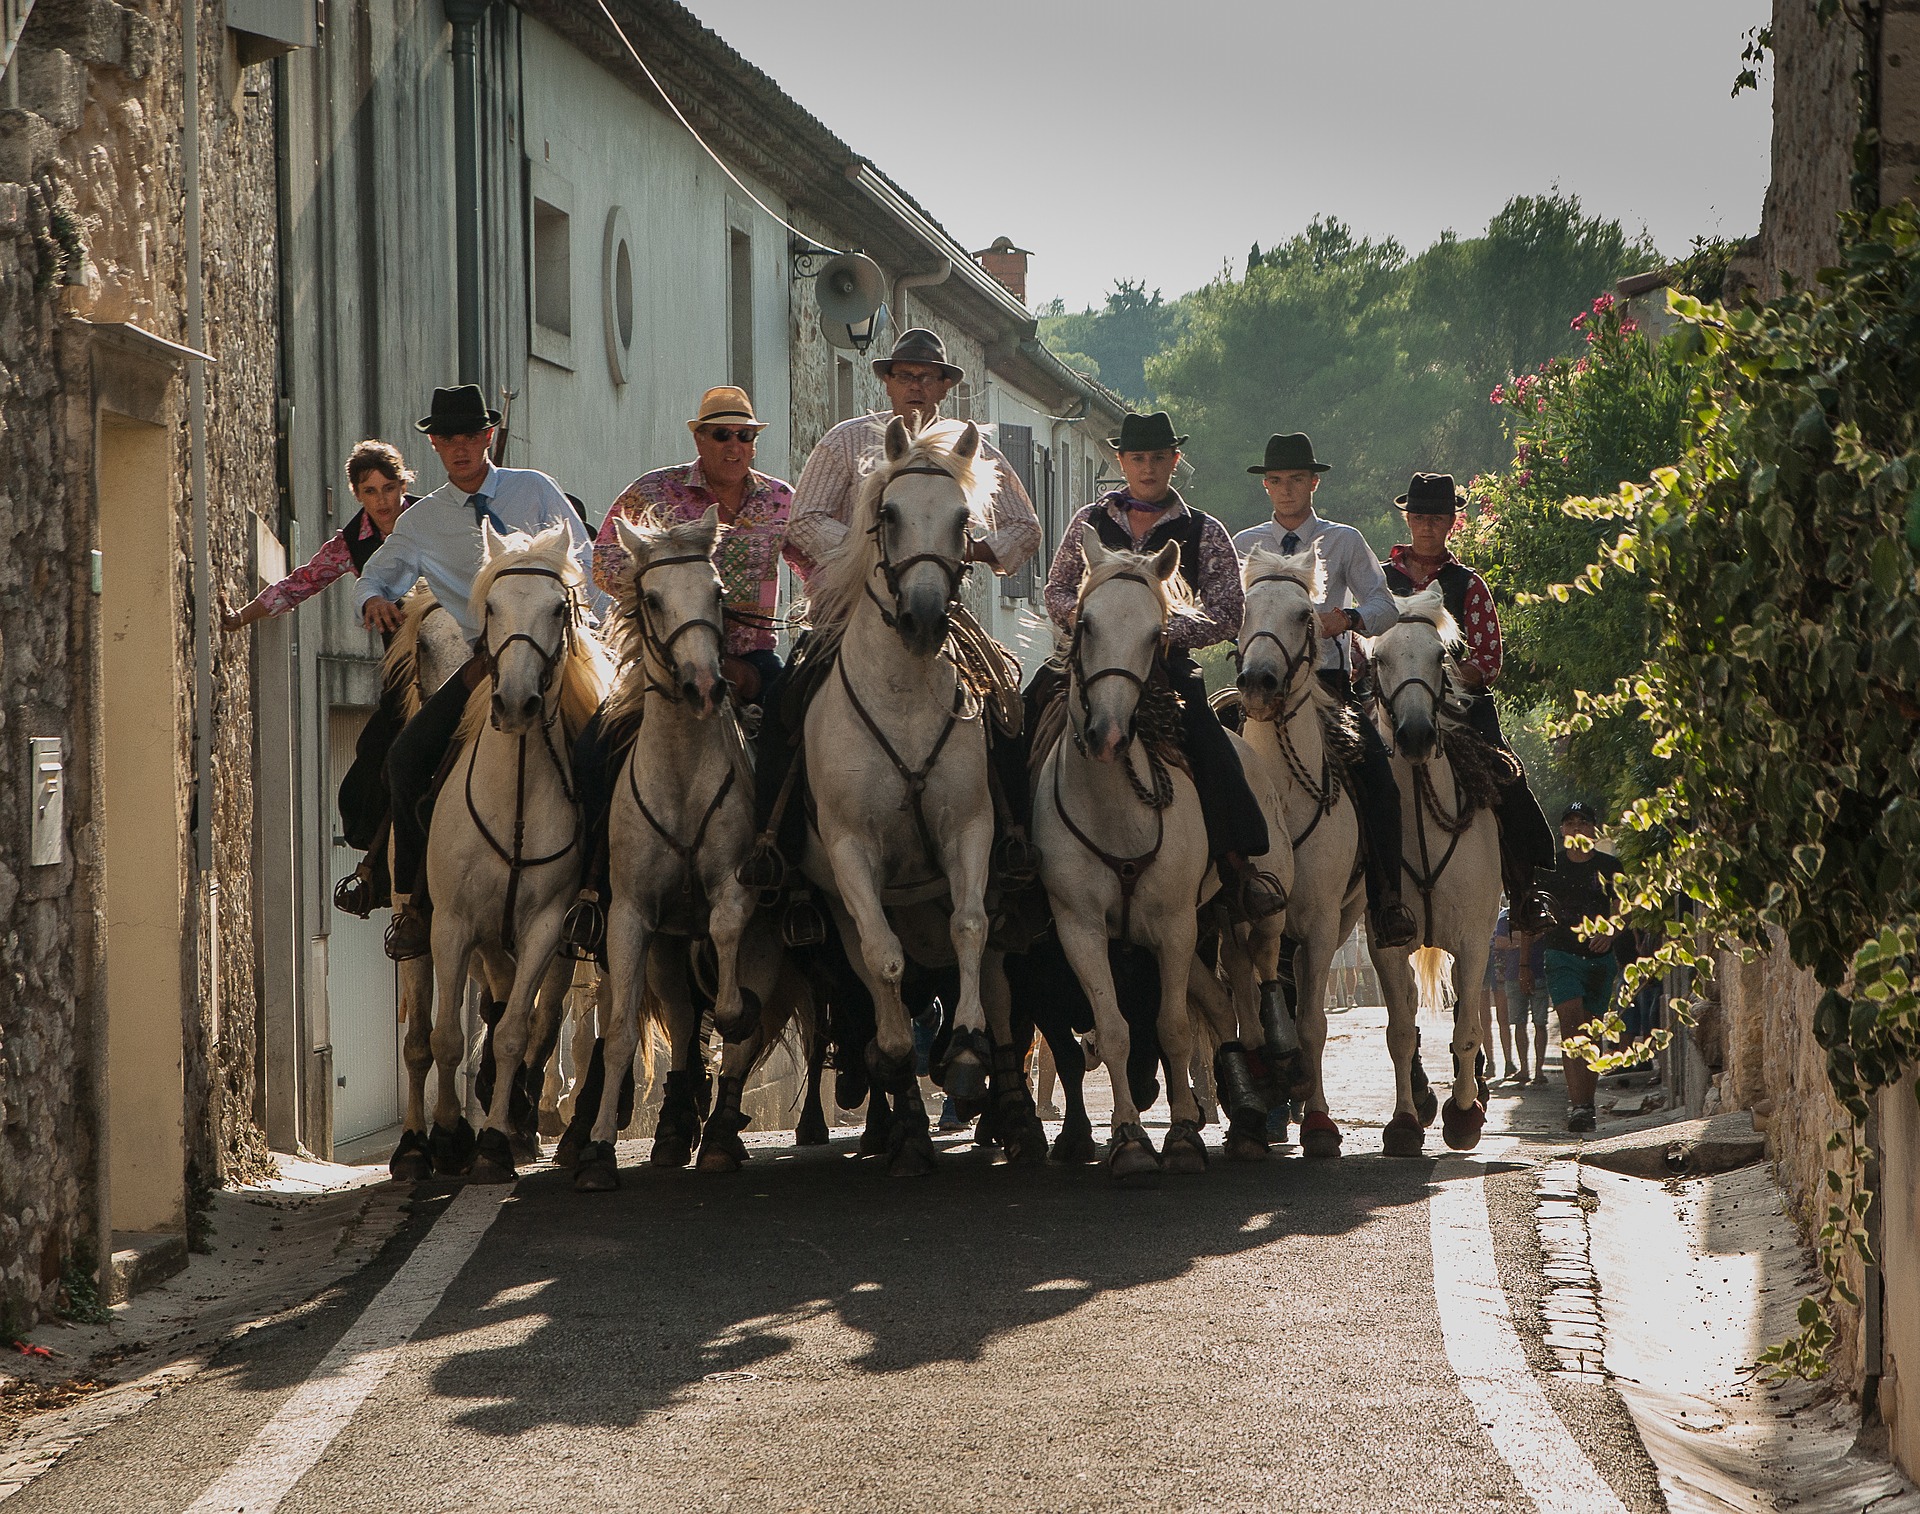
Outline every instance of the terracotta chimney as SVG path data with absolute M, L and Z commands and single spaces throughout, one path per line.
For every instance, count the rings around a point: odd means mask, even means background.
M 1026 285 L 1029 251 L 1015 246 L 1009 237 L 1002 236 L 995 239 L 990 247 L 973 254 L 981 263 L 985 271 L 999 283 L 1022 305 L 1026 305 Z

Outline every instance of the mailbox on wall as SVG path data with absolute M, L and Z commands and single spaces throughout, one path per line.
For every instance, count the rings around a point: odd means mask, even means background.
M 298 48 L 317 45 L 317 0 L 226 0 L 226 24 L 236 35 L 240 60 L 244 64 L 263 62 Z
M 63 744 L 60 738 L 30 738 L 29 782 L 31 790 L 29 798 L 30 829 L 29 866 L 54 866 L 64 860 L 64 775 Z

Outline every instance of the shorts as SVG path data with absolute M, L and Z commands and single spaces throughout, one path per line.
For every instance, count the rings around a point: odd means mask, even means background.
M 1508 1024 L 1513 1025 L 1523 1024 L 1529 1017 L 1535 1026 L 1543 1029 L 1547 1027 L 1551 1000 L 1547 987 L 1538 977 L 1530 994 L 1523 994 L 1520 978 L 1515 977 L 1504 980 L 1508 1009 Z
M 1608 1008 L 1617 970 L 1612 955 L 1591 956 L 1549 949 L 1543 953 L 1546 987 L 1552 1004 L 1556 1006 L 1580 998 L 1588 1015 L 1599 1015 Z

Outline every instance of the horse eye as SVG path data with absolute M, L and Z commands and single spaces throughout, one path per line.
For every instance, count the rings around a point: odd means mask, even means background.
M 878 512 L 878 517 L 883 523 L 891 524 L 897 519 L 898 511 L 892 503 L 883 501 Z

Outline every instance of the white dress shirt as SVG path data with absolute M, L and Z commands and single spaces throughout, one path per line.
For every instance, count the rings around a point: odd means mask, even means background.
M 374 597 L 397 601 L 423 576 L 443 608 L 453 615 L 470 642 L 478 638 L 481 628 L 472 622 L 469 605 L 473 584 L 482 564 L 481 508 L 491 517 L 496 532 L 514 530 L 534 534 L 557 523 L 567 526 L 573 556 L 587 576 L 589 600 L 597 615 L 604 614 L 611 601 L 591 584 L 592 544 L 582 521 L 553 479 L 537 470 L 496 468 L 490 462 L 484 484 L 471 497 L 448 482 L 419 500 L 399 516 L 393 531 L 370 558 L 360 578 L 354 600 L 357 613 Z
M 1337 611 L 1352 604 L 1358 611 L 1365 635 L 1378 636 L 1398 622 L 1399 612 L 1378 558 L 1359 531 L 1351 526 L 1324 520 L 1310 511 L 1305 521 L 1291 531 L 1272 520 L 1234 534 L 1233 544 L 1243 563 L 1255 550 L 1283 551 L 1287 535 L 1297 536 L 1296 552 L 1311 549 L 1319 553 L 1326 572 L 1326 596 L 1317 608 Z M 1323 637 L 1319 665 L 1323 670 L 1349 668 L 1350 634 L 1344 633 L 1336 637 Z

